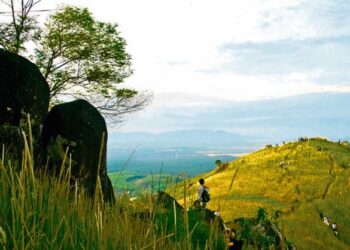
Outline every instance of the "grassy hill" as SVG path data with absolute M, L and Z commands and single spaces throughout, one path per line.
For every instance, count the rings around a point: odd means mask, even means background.
M 247 155 L 229 163 L 226 169 L 217 169 L 205 174 L 191 179 L 187 181 L 186 192 L 190 194 L 187 202 L 192 202 L 197 198 L 196 193 L 199 178 L 205 178 L 206 185 L 210 187 L 211 199 L 207 207 L 211 209 L 220 211 L 224 220 L 228 221 L 242 217 L 253 217 L 259 207 L 266 208 L 270 217 L 274 217 L 285 236 L 295 244 L 298 249 L 350 249 L 350 191 L 350 147 L 348 143 L 336 143 L 320 138 L 314 139 L 302 139 L 297 142 L 292 142 L 278 146 L 268 145 L 263 149 L 251 154 Z M 339 238 L 334 236 L 331 229 L 324 224 L 319 215 L 320 210 L 333 222 L 337 222 L 339 233 Z M 183 185 L 178 185 L 169 189 L 169 193 L 177 198 L 182 203 L 183 199 L 184 189 Z

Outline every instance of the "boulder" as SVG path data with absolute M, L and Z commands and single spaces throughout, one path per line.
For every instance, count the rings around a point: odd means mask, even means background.
M 106 155 L 107 139 L 107 127 L 104 119 L 98 110 L 88 102 L 84 100 L 76 100 L 71 102 L 60 104 L 53 107 L 46 117 L 43 125 L 42 134 L 42 142 L 44 154 L 48 159 L 48 169 L 58 173 L 66 150 L 70 159 L 72 182 L 77 181 L 87 192 L 90 197 L 94 195 L 98 174 L 100 178 L 103 197 L 106 202 L 114 202 L 114 193 L 112 185 L 107 173 Z M 102 140 L 104 134 L 104 140 Z
M 193 203 L 192 208 L 193 210 L 199 212 L 204 220 L 209 223 L 213 223 L 215 221 L 219 227 L 219 229 L 223 231 L 226 227 L 224 222 L 220 216 L 220 213 L 216 212 L 218 211 L 213 211 L 209 209 L 201 207 L 200 202 L 201 201 L 197 200 Z
M 160 204 L 165 208 L 169 210 L 173 211 L 175 205 L 176 212 L 177 211 L 183 212 L 183 207 L 172 197 L 167 193 L 163 191 L 158 191 L 156 198 L 156 204 Z
M 21 124 L 26 121 L 26 114 L 30 115 L 31 119 L 33 135 L 36 140 L 40 135 L 40 126 L 44 118 L 48 111 L 49 103 L 49 87 L 36 65 L 23 57 L 0 49 L 0 131 L 6 130 L 0 133 L 0 143 L 8 144 L 17 140 L 8 134 L 15 134 Z M 8 131 L 12 129 L 15 131 Z

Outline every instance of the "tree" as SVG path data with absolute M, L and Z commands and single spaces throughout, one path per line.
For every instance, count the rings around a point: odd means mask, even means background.
M 34 40 L 37 34 L 38 28 L 35 16 L 30 15 L 31 12 L 34 6 L 38 4 L 42 0 L 28 0 L 26 1 L 22 0 L 17 5 L 15 0 L 1 0 L 0 3 L 3 5 L 7 6 L 9 11 L 5 12 L 0 12 L 3 18 L 8 20 L 0 23 L 0 46 L 6 50 L 18 54 L 21 52 L 25 51 L 24 44 L 29 41 Z M 7 15 L 10 18 L 6 18 Z
M 218 166 L 216 167 L 220 167 L 222 165 L 222 161 L 218 159 L 218 160 L 215 161 L 215 164 Z
M 120 35 L 115 24 L 96 21 L 88 9 L 68 6 L 51 14 L 41 29 L 36 25 L 27 25 L 25 29 L 18 29 L 22 38 L 17 41 L 14 37 L 0 36 L 4 37 L 3 41 L 12 39 L 15 46 L 10 47 L 0 44 L 3 48 L 18 53 L 25 51 L 24 42 L 31 40 L 35 42 L 35 48 L 32 56 L 50 86 L 50 97 L 53 104 L 59 102 L 63 99 L 81 98 L 89 101 L 94 104 L 107 119 L 115 124 L 121 121 L 125 115 L 142 109 L 150 100 L 150 93 L 139 93 L 132 89 L 118 87 L 123 81 L 133 73 L 131 67 L 131 57 L 126 51 L 126 42 Z M 36 24 L 35 17 L 28 17 L 32 8 L 27 8 L 26 15 L 21 19 L 27 19 L 23 23 Z M 16 27 L 15 21 L 3 25 L 7 27 Z M 11 0 L 7 5 L 14 10 L 14 2 Z M 27 0 L 33 6 L 40 1 Z M 21 0 L 22 10 L 27 5 Z M 36 35 L 29 36 L 37 30 Z M 14 47 L 20 49 L 10 49 Z
M 257 210 L 257 222 L 259 223 L 263 223 L 267 221 L 268 219 L 266 210 L 263 208 L 259 207 Z

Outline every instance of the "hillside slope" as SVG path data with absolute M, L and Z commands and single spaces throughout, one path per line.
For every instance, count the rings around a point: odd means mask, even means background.
M 349 211 L 350 205 L 350 147 L 348 143 L 336 143 L 319 138 L 302 140 L 285 144 L 280 146 L 267 146 L 263 149 L 249 155 L 240 158 L 230 163 L 226 169 L 217 169 L 205 174 L 189 180 L 187 193 L 191 203 L 196 197 L 198 178 L 205 178 L 207 187 L 209 185 L 212 198 L 208 205 L 210 209 L 220 211 L 224 220 L 228 221 L 241 217 L 251 217 L 255 215 L 257 208 L 264 207 L 272 218 L 274 216 L 286 237 L 294 243 L 298 249 L 350 249 L 350 215 Z M 324 224 L 319 215 L 320 210 L 326 216 L 330 217 L 331 223 L 337 222 L 339 233 L 339 238 L 334 236 L 331 229 Z M 170 188 L 169 192 L 182 202 L 184 192 L 183 187 Z

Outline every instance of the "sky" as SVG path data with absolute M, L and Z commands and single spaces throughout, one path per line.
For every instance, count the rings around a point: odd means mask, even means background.
M 119 30 L 127 42 L 127 50 L 132 56 L 134 74 L 125 81 L 125 86 L 153 93 L 153 102 L 144 110 L 131 116 L 118 129 L 122 131 L 135 131 L 158 132 L 171 130 L 200 128 L 205 129 L 219 129 L 246 134 L 260 134 L 266 132 L 268 128 L 257 128 L 255 121 L 266 118 L 266 112 L 272 104 L 279 105 L 272 110 L 283 120 L 291 117 L 283 117 L 284 111 L 290 111 L 296 108 L 287 104 L 297 102 L 304 97 L 311 100 L 303 115 L 312 122 L 318 119 L 329 119 L 318 133 L 324 133 L 334 117 L 330 114 L 336 113 L 342 120 L 343 114 L 336 112 L 340 106 L 350 104 L 345 97 L 350 91 L 350 73 L 349 69 L 350 57 L 350 6 L 348 1 L 336 0 L 214 0 L 137 0 L 96 1 L 80 0 L 43 0 L 40 8 L 53 8 L 61 3 L 88 7 L 98 20 L 111 22 L 119 24 Z M 315 111 L 312 107 L 320 104 L 324 100 L 333 101 L 329 104 L 333 109 L 324 109 Z M 313 126 L 309 124 L 304 124 L 301 119 L 297 133 L 307 133 Z M 236 122 L 229 123 L 226 120 L 251 120 L 238 127 Z M 250 110 L 257 105 L 262 109 L 260 113 Z M 277 131 L 289 130 L 282 123 Z M 350 125 L 346 119 L 341 121 L 342 126 Z M 239 112 L 239 108 L 246 109 L 246 113 Z M 341 136 L 348 136 L 345 129 Z M 227 118 L 228 113 L 235 117 Z M 275 130 L 270 127 L 272 136 Z

